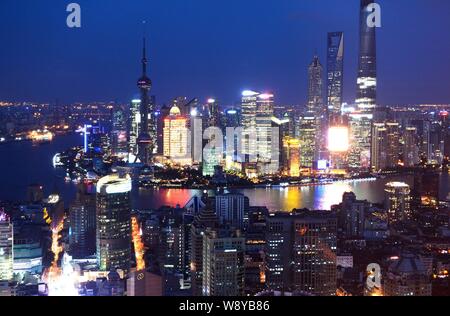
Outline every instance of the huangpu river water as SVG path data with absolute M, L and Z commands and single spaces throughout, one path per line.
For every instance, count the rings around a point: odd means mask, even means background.
M 30 142 L 17 142 L 0 145 L 0 200 L 22 201 L 26 198 L 27 185 L 36 183 L 42 184 L 47 195 L 55 191 L 59 192 L 68 206 L 75 196 L 76 189 L 74 183 L 65 183 L 62 172 L 53 168 L 52 159 L 55 154 L 73 146 L 82 145 L 82 136 L 75 134 L 62 136 L 57 136 L 50 144 L 34 145 Z M 291 210 L 295 208 L 304 208 L 329 210 L 331 205 L 339 203 L 344 192 L 353 191 L 359 199 L 366 199 L 372 202 L 384 202 L 384 186 L 387 182 L 397 180 L 406 182 L 412 185 L 412 177 L 395 177 L 370 181 L 341 182 L 317 186 L 290 187 L 252 188 L 233 190 L 231 192 L 240 192 L 249 197 L 251 206 L 265 206 L 272 210 Z M 178 205 L 182 206 L 192 197 L 197 194 L 201 194 L 202 190 L 180 189 L 143 189 L 135 188 L 133 192 L 133 207 L 141 209 L 153 209 L 164 205 L 173 206 Z M 441 175 L 441 198 L 444 199 L 448 195 L 450 186 L 449 174 Z

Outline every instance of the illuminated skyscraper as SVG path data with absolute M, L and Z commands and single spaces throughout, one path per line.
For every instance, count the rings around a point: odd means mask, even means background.
M 220 194 L 215 197 L 215 209 L 221 225 L 229 225 L 237 229 L 243 229 L 245 224 L 246 218 L 248 216 L 249 204 L 249 198 L 241 194 L 233 194 L 229 193 L 227 194 Z
M 211 98 L 207 100 L 208 114 L 208 126 L 221 127 L 220 120 L 220 111 L 218 103 L 216 99 L 212 98 Z
M 323 101 L 323 68 L 319 60 L 319 56 L 315 55 L 308 69 L 308 102 L 307 106 L 308 112 L 314 113 L 317 118 L 321 117 L 325 114 L 325 109 Z
M 13 238 L 14 236 L 13 229 L 13 225 L 10 220 L 8 216 L 4 211 L 0 209 L 0 281 L 9 281 L 13 279 L 13 248 L 14 242 Z
M 442 111 L 439 113 L 439 117 L 441 125 L 441 137 L 443 145 L 443 167 L 447 169 L 450 165 L 450 121 L 449 112 L 447 111 Z
M 400 150 L 400 126 L 398 122 L 386 122 L 387 134 L 387 146 L 386 150 L 387 168 L 394 168 L 398 166 Z
M 191 148 L 192 163 L 195 165 L 201 164 L 203 160 L 203 141 L 204 143 L 203 136 L 204 127 L 205 123 L 200 113 L 196 109 L 192 109 L 190 114 L 189 127 L 191 138 L 190 140 Z
M 141 101 L 136 99 L 131 101 L 130 109 L 129 113 L 128 136 L 128 143 L 129 141 L 128 147 L 129 153 L 134 156 L 137 156 L 138 152 L 138 145 L 137 141 L 140 131 L 141 118 L 140 109 L 140 105 Z
M 413 167 L 419 163 L 419 138 L 417 134 L 417 129 L 414 127 L 406 127 L 403 133 L 403 162 L 405 167 Z
M 312 115 L 315 119 L 316 136 L 315 147 L 315 159 L 327 158 L 325 153 L 326 149 L 327 111 L 323 97 L 323 68 L 317 55 L 315 55 L 308 69 L 308 92 L 307 115 Z
M 70 222 L 69 245 L 70 243 L 70 255 L 76 259 L 85 258 L 95 253 L 96 219 L 96 211 L 95 192 L 90 192 L 95 188 L 84 184 L 79 184 L 76 200 L 71 204 L 69 216 Z
M 271 162 L 273 165 L 273 169 L 277 172 L 281 170 L 286 175 L 289 171 L 288 161 L 289 159 L 289 153 L 286 146 L 286 141 L 291 138 L 291 127 L 293 127 L 291 120 L 287 114 L 280 119 L 276 117 L 272 117 L 272 135 L 273 140 L 272 147 L 272 158 Z M 276 164 L 276 170 L 274 169 Z
M 341 115 L 341 109 L 343 101 L 344 55 L 344 34 L 341 32 L 335 32 L 333 33 L 328 33 L 327 79 L 327 103 L 329 116 L 328 120 L 330 124 L 333 122 L 333 117 Z
M 369 214 L 371 205 L 368 201 L 364 200 L 357 200 L 356 195 L 352 192 L 345 192 L 343 195 L 342 203 L 336 207 L 339 209 L 338 216 L 338 229 L 340 233 L 342 233 L 345 238 L 362 238 L 364 235 L 364 230 L 365 224 L 366 214 Z
M 147 75 L 147 67 L 148 61 L 146 55 L 146 43 L 144 37 L 143 46 L 142 71 L 142 77 L 138 81 L 138 86 L 141 92 L 140 114 L 141 118 L 141 122 L 140 129 L 137 141 L 138 145 L 138 156 L 141 163 L 146 165 L 150 163 L 152 153 L 155 148 L 156 140 L 156 128 L 155 124 L 148 124 L 154 121 L 154 111 L 152 103 L 149 96 L 149 92 L 152 86 L 152 82 Z
M 232 233 L 225 231 L 207 231 L 203 237 L 203 296 L 240 296 L 244 295 L 244 279 L 245 270 L 244 265 L 245 243 L 245 239 L 239 231 Z
M 274 103 L 274 95 L 269 93 L 258 95 L 257 102 L 256 121 L 257 143 L 257 150 L 258 162 L 266 163 L 270 162 L 271 158 L 272 147 L 272 122 Z
M 132 186 L 131 178 L 128 176 L 122 178 L 117 175 L 110 175 L 100 179 L 97 184 L 96 212 L 97 214 L 96 232 L 97 242 L 97 260 L 100 271 L 109 271 L 113 269 L 120 269 L 128 271 L 130 267 L 131 253 L 131 203 L 130 198 Z
M 377 95 L 376 91 L 377 85 L 377 72 L 376 49 L 376 27 L 371 27 L 368 23 L 368 18 L 372 11 L 369 6 L 376 2 L 373 0 L 360 0 L 360 41 L 359 62 L 357 82 L 357 92 L 356 103 L 359 109 L 366 113 L 373 114 L 373 110 L 376 106 L 376 99 Z
M 368 170 L 370 167 L 371 157 L 371 133 L 373 114 L 365 114 L 360 112 L 356 112 L 349 115 L 350 135 L 350 146 L 348 162 L 350 169 L 361 169 Z
M 317 135 L 318 131 L 317 126 L 317 122 L 316 118 L 311 114 L 313 113 L 308 112 L 307 115 L 300 117 L 299 123 L 299 127 L 300 153 L 300 167 L 307 168 L 312 168 L 315 160 L 317 160 Z
M 217 167 L 221 165 L 223 158 L 223 148 L 213 146 L 208 149 L 206 147 L 203 152 L 204 154 L 202 168 L 202 172 L 203 176 L 208 176 L 212 177 L 215 173 Z
M 386 138 L 387 131 L 386 127 L 384 123 L 374 123 L 372 128 L 372 132 L 371 134 L 372 138 L 371 155 L 371 169 L 376 172 L 377 172 L 386 168 L 386 150 L 385 152 L 386 145 Z
M 127 144 L 127 127 L 126 123 L 125 110 L 119 105 L 115 105 L 113 112 L 113 122 L 112 126 L 111 145 L 112 154 L 117 156 L 121 156 L 126 155 L 128 151 Z
M 398 122 L 386 122 L 384 123 L 373 123 L 372 130 L 372 137 L 371 158 L 372 170 L 377 171 L 392 168 L 398 166 L 400 151 L 400 130 Z
M 218 219 L 211 203 L 209 200 L 207 204 L 195 218 L 192 224 L 190 238 L 191 236 L 190 247 L 190 267 L 192 287 L 192 296 L 202 296 L 203 292 L 203 257 L 203 244 L 204 240 L 203 237 L 208 229 L 215 229 L 218 225 Z
M 164 138 L 163 143 L 164 151 L 163 149 L 164 156 L 171 160 L 172 163 L 182 165 L 190 165 L 192 162 L 189 144 L 189 136 L 187 124 L 188 122 L 188 118 L 182 115 L 180 110 L 177 106 L 173 106 L 170 111 L 169 115 L 164 120 Z
M 328 212 L 314 211 L 296 211 L 292 213 L 279 212 L 270 214 L 266 220 L 266 246 L 267 274 L 266 285 L 270 290 L 303 291 L 320 296 L 331 296 L 336 294 L 336 259 L 337 225 L 336 216 Z
M 385 188 L 386 196 L 386 207 L 388 215 L 388 220 L 389 224 L 404 220 L 407 220 L 411 218 L 411 207 L 410 205 L 411 201 L 410 188 L 408 184 L 401 182 L 391 182 L 386 184 Z
M 203 176 L 213 176 L 216 172 L 217 168 L 222 165 L 224 158 L 224 142 L 225 140 L 222 133 L 222 129 L 218 126 L 212 126 L 207 127 L 206 129 L 200 137 L 200 140 L 203 140 L 202 147 L 197 149 L 197 151 L 201 150 L 203 155 L 202 160 L 202 172 Z M 207 120 L 206 124 L 215 123 L 216 119 L 218 120 L 218 117 L 212 121 L 214 122 L 208 122 L 211 118 Z M 198 140 L 194 139 L 194 146 Z M 201 153 L 198 153 L 197 156 L 201 156 Z M 200 147 L 200 142 L 198 142 L 198 146 Z
M 291 177 L 299 177 L 300 175 L 301 152 L 300 151 L 301 144 L 300 140 L 287 136 L 283 138 L 283 165 L 285 172 Z
M 417 144 L 419 148 L 419 156 L 420 160 L 427 160 L 431 158 L 430 137 L 431 123 L 429 120 L 417 119 L 410 121 L 411 126 L 416 127 L 418 141 Z
M 341 117 L 342 124 L 338 125 L 330 125 L 328 131 L 328 150 L 330 154 L 330 165 L 332 169 L 347 169 L 348 165 L 347 159 L 348 155 L 349 145 L 349 133 L 348 122 L 345 121 L 346 117 Z
M 225 127 L 238 127 L 240 124 L 240 110 L 236 108 L 230 108 L 226 110 L 225 111 Z
M 242 134 L 242 154 L 245 155 L 245 160 L 242 156 L 242 160 L 246 162 L 250 162 L 250 158 L 254 163 L 256 159 L 257 142 L 256 127 L 257 101 L 259 93 L 254 91 L 247 90 L 242 93 L 241 112 L 242 126 L 244 130 Z
M 351 136 L 351 143 L 352 145 L 349 156 L 349 167 L 355 169 L 362 169 L 366 170 L 370 168 L 372 122 L 374 118 L 374 110 L 376 106 L 377 73 L 376 54 L 376 28 L 368 25 L 368 17 L 372 12 L 369 7 L 375 0 L 361 0 L 360 5 L 360 45 L 358 69 L 357 84 L 357 94 L 356 99 L 357 111 L 350 116 Z

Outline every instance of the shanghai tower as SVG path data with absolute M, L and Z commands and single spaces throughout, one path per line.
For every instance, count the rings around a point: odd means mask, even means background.
M 361 0 L 360 11 L 360 42 L 359 63 L 357 83 L 357 92 L 356 103 L 359 109 L 368 114 L 373 114 L 373 111 L 376 106 L 377 71 L 376 56 L 376 27 L 369 24 L 369 18 L 373 11 L 372 6 L 375 2 L 374 0 Z
M 137 84 L 140 90 L 141 94 L 140 113 L 141 119 L 140 130 L 139 135 L 137 140 L 138 144 L 138 157 L 141 163 L 145 166 L 149 164 L 154 145 L 153 139 L 150 135 L 149 130 L 149 118 L 153 121 L 153 111 L 150 111 L 152 106 L 150 103 L 149 92 L 152 86 L 152 82 L 147 75 L 147 65 L 148 63 L 146 55 L 146 42 L 144 37 L 143 44 L 142 73 L 142 75 Z M 152 126 L 153 129 L 153 123 Z
M 360 5 L 360 40 L 359 63 L 357 81 L 357 88 L 356 99 L 357 111 L 349 115 L 351 149 L 349 151 L 348 161 L 350 169 L 360 169 L 369 170 L 371 161 L 371 137 L 372 123 L 374 119 L 376 104 L 377 75 L 376 66 L 376 28 L 371 18 L 373 13 L 375 0 L 361 0 Z

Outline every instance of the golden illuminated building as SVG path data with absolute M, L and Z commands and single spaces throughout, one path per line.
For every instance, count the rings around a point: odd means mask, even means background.
M 336 170 L 340 169 L 342 170 L 347 168 L 348 166 L 347 160 L 348 152 L 350 146 L 349 141 L 349 128 L 346 126 L 331 126 L 328 131 L 328 148 L 330 155 L 330 162 L 331 168 Z
M 284 155 L 285 159 L 284 164 L 285 162 L 285 168 L 289 176 L 294 177 L 300 177 L 300 146 L 301 144 L 299 139 L 295 139 L 290 137 L 285 137 L 283 140 Z
M 173 106 L 170 111 L 170 114 L 164 119 L 163 142 L 163 154 L 173 163 L 179 165 L 191 165 L 192 162 L 188 140 L 189 136 L 188 129 L 188 120 L 186 116 L 182 115 L 180 110 L 177 106 Z
M 411 218 L 411 205 L 410 187 L 408 184 L 401 182 L 391 182 L 386 184 L 385 190 L 386 194 L 386 198 L 388 217 L 388 222 L 393 223 L 398 221 L 407 220 Z
M 301 155 L 300 156 L 300 166 L 303 168 L 313 169 L 313 164 L 317 157 L 317 122 L 314 113 L 307 113 L 307 115 L 300 117 L 299 128 L 299 135 Z
M 45 142 L 50 141 L 52 140 L 54 136 L 53 133 L 47 130 L 42 130 L 44 131 L 38 130 L 34 130 L 36 131 L 32 131 L 28 134 L 28 138 L 34 142 Z
M 132 218 L 132 239 L 134 247 L 135 254 L 136 260 L 136 267 L 137 271 L 140 271 L 145 269 L 144 249 L 144 245 L 141 238 L 141 230 L 137 219 L 134 215 Z

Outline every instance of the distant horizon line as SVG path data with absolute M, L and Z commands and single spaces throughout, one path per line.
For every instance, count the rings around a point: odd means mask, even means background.
M 60 106 L 77 104 L 79 105 L 102 104 L 130 104 L 134 100 L 141 100 L 138 98 L 132 98 L 128 101 L 123 101 L 111 100 L 107 101 L 103 100 L 89 101 L 77 101 L 69 102 L 51 101 L 53 102 L 45 101 L 30 101 L 26 100 L 20 101 L 12 101 L 0 100 L 0 108 L 13 105 L 24 105 L 28 104 L 33 105 L 53 105 Z M 427 102 L 417 103 L 393 104 L 377 104 L 377 107 L 406 107 L 410 106 L 415 107 L 439 107 L 450 106 L 450 100 L 449 103 L 438 102 L 438 103 Z M 296 104 L 280 104 L 275 102 L 275 106 L 290 107 L 301 107 L 307 105 L 307 103 L 303 104 L 298 103 Z M 218 102 L 220 106 L 235 106 L 240 104 L 241 100 L 237 100 L 234 104 L 226 103 L 222 103 Z M 160 103 L 156 102 L 156 105 L 161 105 L 161 106 L 170 104 L 171 101 L 167 101 Z M 352 103 L 343 102 L 343 104 L 350 106 L 355 105 L 356 107 L 356 102 Z M 208 97 L 206 97 L 204 102 L 200 102 L 197 104 L 207 104 Z M 176 99 L 178 97 L 174 97 L 172 100 Z M 219 102 L 221 100 L 216 98 Z M 180 97 L 184 97 L 186 96 L 177 96 Z M 188 99 L 190 97 L 186 97 Z

